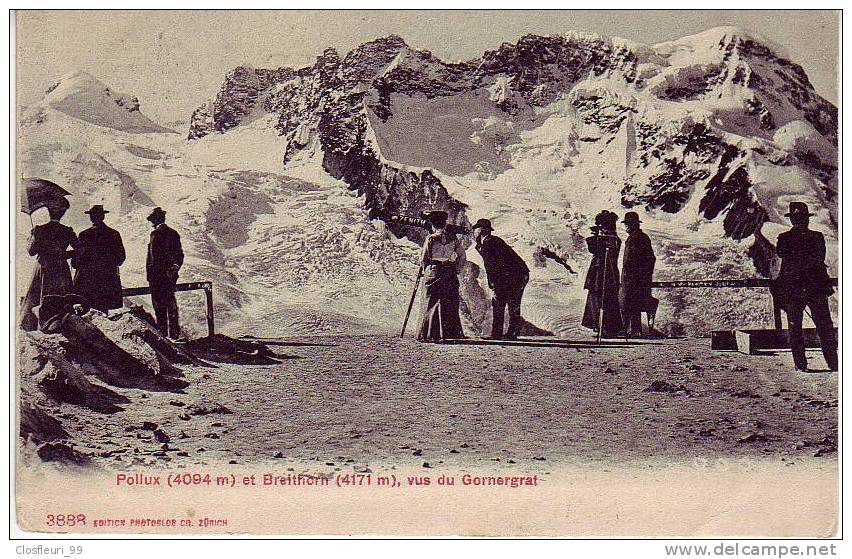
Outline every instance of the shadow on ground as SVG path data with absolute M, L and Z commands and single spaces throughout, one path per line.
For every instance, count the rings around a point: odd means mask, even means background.
M 276 353 L 271 350 L 267 341 L 236 339 L 216 333 L 213 337 L 208 337 L 190 341 L 185 344 L 185 349 L 194 356 L 204 360 L 219 363 L 246 365 L 269 365 L 278 363 L 286 359 L 296 359 L 300 357 Z

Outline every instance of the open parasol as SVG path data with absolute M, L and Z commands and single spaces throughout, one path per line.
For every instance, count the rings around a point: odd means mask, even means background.
M 71 204 L 64 198 L 72 194 L 60 186 L 48 180 L 37 178 L 21 178 L 21 211 L 31 216 L 33 212 L 40 208 L 49 206 L 53 204 L 63 205 L 67 208 Z
M 37 209 L 51 205 L 52 203 L 67 204 L 65 197 L 72 194 L 58 185 L 48 180 L 37 178 L 23 178 L 21 181 L 22 190 L 21 195 L 21 209 L 24 213 L 31 214 Z

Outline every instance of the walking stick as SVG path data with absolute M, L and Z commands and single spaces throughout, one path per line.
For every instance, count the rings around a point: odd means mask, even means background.
M 599 313 L 598 330 L 597 343 L 600 344 L 602 340 L 603 320 L 604 309 L 606 290 L 606 273 L 607 269 L 609 248 L 605 245 L 603 267 L 601 289 L 601 299 Z
M 423 274 L 423 266 L 421 265 L 418 270 L 418 274 L 415 283 L 409 304 L 400 335 L 400 338 L 403 338 L 405 333 L 410 314 L 412 310 L 419 284 Z

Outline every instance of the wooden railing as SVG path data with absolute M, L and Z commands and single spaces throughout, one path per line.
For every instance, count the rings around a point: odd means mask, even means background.
M 215 332 L 212 290 L 213 286 L 211 281 L 201 281 L 199 282 L 194 282 L 178 283 L 175 287 L 175 292 L 197 290 L 204 290 L 206 302 L 206 316 L 207 320 L 208 336 L 212 338 Z M 132 287 L 122 289 L 122 296 L 125 297 L 145 295 L 151 295 L 151 287 Z
M 653 289 L 696 288 L 767 288 L 771 287 L 772 280 L 765 278 L 745 278 L 743 279 L 725 279 L 691 280 L 655 281 L 650 284 Z M 779 330 L 783 329 L 781 309 L 773 295 L 772 300 L 775 330 Z M 838 278 L 831 278 L 832 286 L 838 286 Z

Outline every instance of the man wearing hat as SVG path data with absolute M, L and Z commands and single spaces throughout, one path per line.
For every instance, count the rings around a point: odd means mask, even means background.
M 646 233 L 641 230 L 641 222 L 637 213 L 632 211 L 626 213 L 622 222 L 625 226 L 628 236 L 625 242 L 622 266 L 621 283 L 619 292 L 622 316 L 629 335 L 636 337 L 642 337 L 641 311 L 651 312 L 656 310 L 656 305 L 653 305 L 650 285 L 652 278 L 656 260 L 650 239 Z
M 174 339 L 180 338 L 178 309 L 175 297 L 175 287 L 180 269 L 184 258 L 179 234 L 165 224 L 166 212 L 157 206 L 147 218 L 151 223 L 153 227 L 150 237 L 146 262 L 146 276 L 151 288 L 152 302 L 154 309 L 158 328 L 164 336 Z
M 789 211 L 785 216 L 790 218 L 792 229 L 778 236 L 776 252 L 781 259 L 781 268 L 773 290 L 777 301 L 787 314 L 791 349 L 795 366 L 798 370 L 807 371 L 807 362 L 802 330 L 803 315 L 805 307 L 809 308 L 820 339 L 823 354 L 829 369 L 835 372 L 838 368 L 837 343 L 827 298 L 834 292 L 825 263 L 826 249 L 823 235 L 808 228 L 811 213 L 804 202 L 792 202 L 789 206 Z
M 119 269 L 126 257 L 120 233 L 104 224 L 105 215 L 109 212 L 101 205 L 94 205 L 86 212 L 93 225 L 79 234 L 79 247 L 71 261 L 72 265 L 76 270 L 74 278 L 74 293 L 84 298 L 91 307 L 106 313 L 111 309 L 122 308 L 122 288 Z
M 492 234 L 493 229 L 489 219 L 479 219 L 473 227 L 476 250 L 481 254 L 485 267 L 489 286 L 492 291 L 492 330 L 489 339 L 516 339 L 524 322 L 521 316 L 521 303 L 524 290 L 529 278 L 529 269 L 523 260 L 504 240 Z M 507 331 L 503 335 L 504 315 L 507 306 L 509 314 L 509 323 Z

